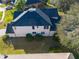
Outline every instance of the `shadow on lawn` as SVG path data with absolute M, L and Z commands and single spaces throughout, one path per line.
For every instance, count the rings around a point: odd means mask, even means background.
M 48 53 L 49 47 L 53 46 L 52 45 L 52 42 L 54 46 L 55 42 L 53 42 L 52 38 L 48 39 L 50 38 L 46 38 L 42 41 L 37 42 L 39 41 L 35 41 L 29 42 L 24 39 L 26 38 L 10 38 L 8 39 L 12 42 L 12 46 L 13 45 L 15 50 L 21 49 L 25 51 L 25 53 Z

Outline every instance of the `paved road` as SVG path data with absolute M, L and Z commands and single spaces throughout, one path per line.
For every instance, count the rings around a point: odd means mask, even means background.
M 4 35 L 5 35 L 6 29 L 0 29 L 0 37 Z

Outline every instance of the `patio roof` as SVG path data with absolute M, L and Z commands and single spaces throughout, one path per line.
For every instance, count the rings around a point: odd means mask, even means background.
M 44 53 L 42 54 L 21 54 L 17 55 L 19 54 L 15 55 L 8 55 L 8 58 L 6 59 L 71 59 L 69 58 L 73 59 L 74 59 L 74 58 L 73 54 L 69 53 Z M 1 55 L 1 58 L 5 56 Z

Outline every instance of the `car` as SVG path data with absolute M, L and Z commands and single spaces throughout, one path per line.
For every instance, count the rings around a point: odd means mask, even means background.
M 7 5 L 6 10 L 9 10 L 13 9 L 13 6 L 8 6 Z

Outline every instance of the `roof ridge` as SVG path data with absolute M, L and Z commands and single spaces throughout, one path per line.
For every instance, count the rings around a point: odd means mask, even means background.
M 23 12 L 21 14 L 15 18 L 12 22 L 15 22 L 19 19 L 25 14 L 29 11 L 28 10 Z
M 37 9 L 36 11 L 44 20 L 45 18 L 45 21 L 49 23 L 51 26 L 52 24 L 49 17 L 43 12 L 39 9 Z

